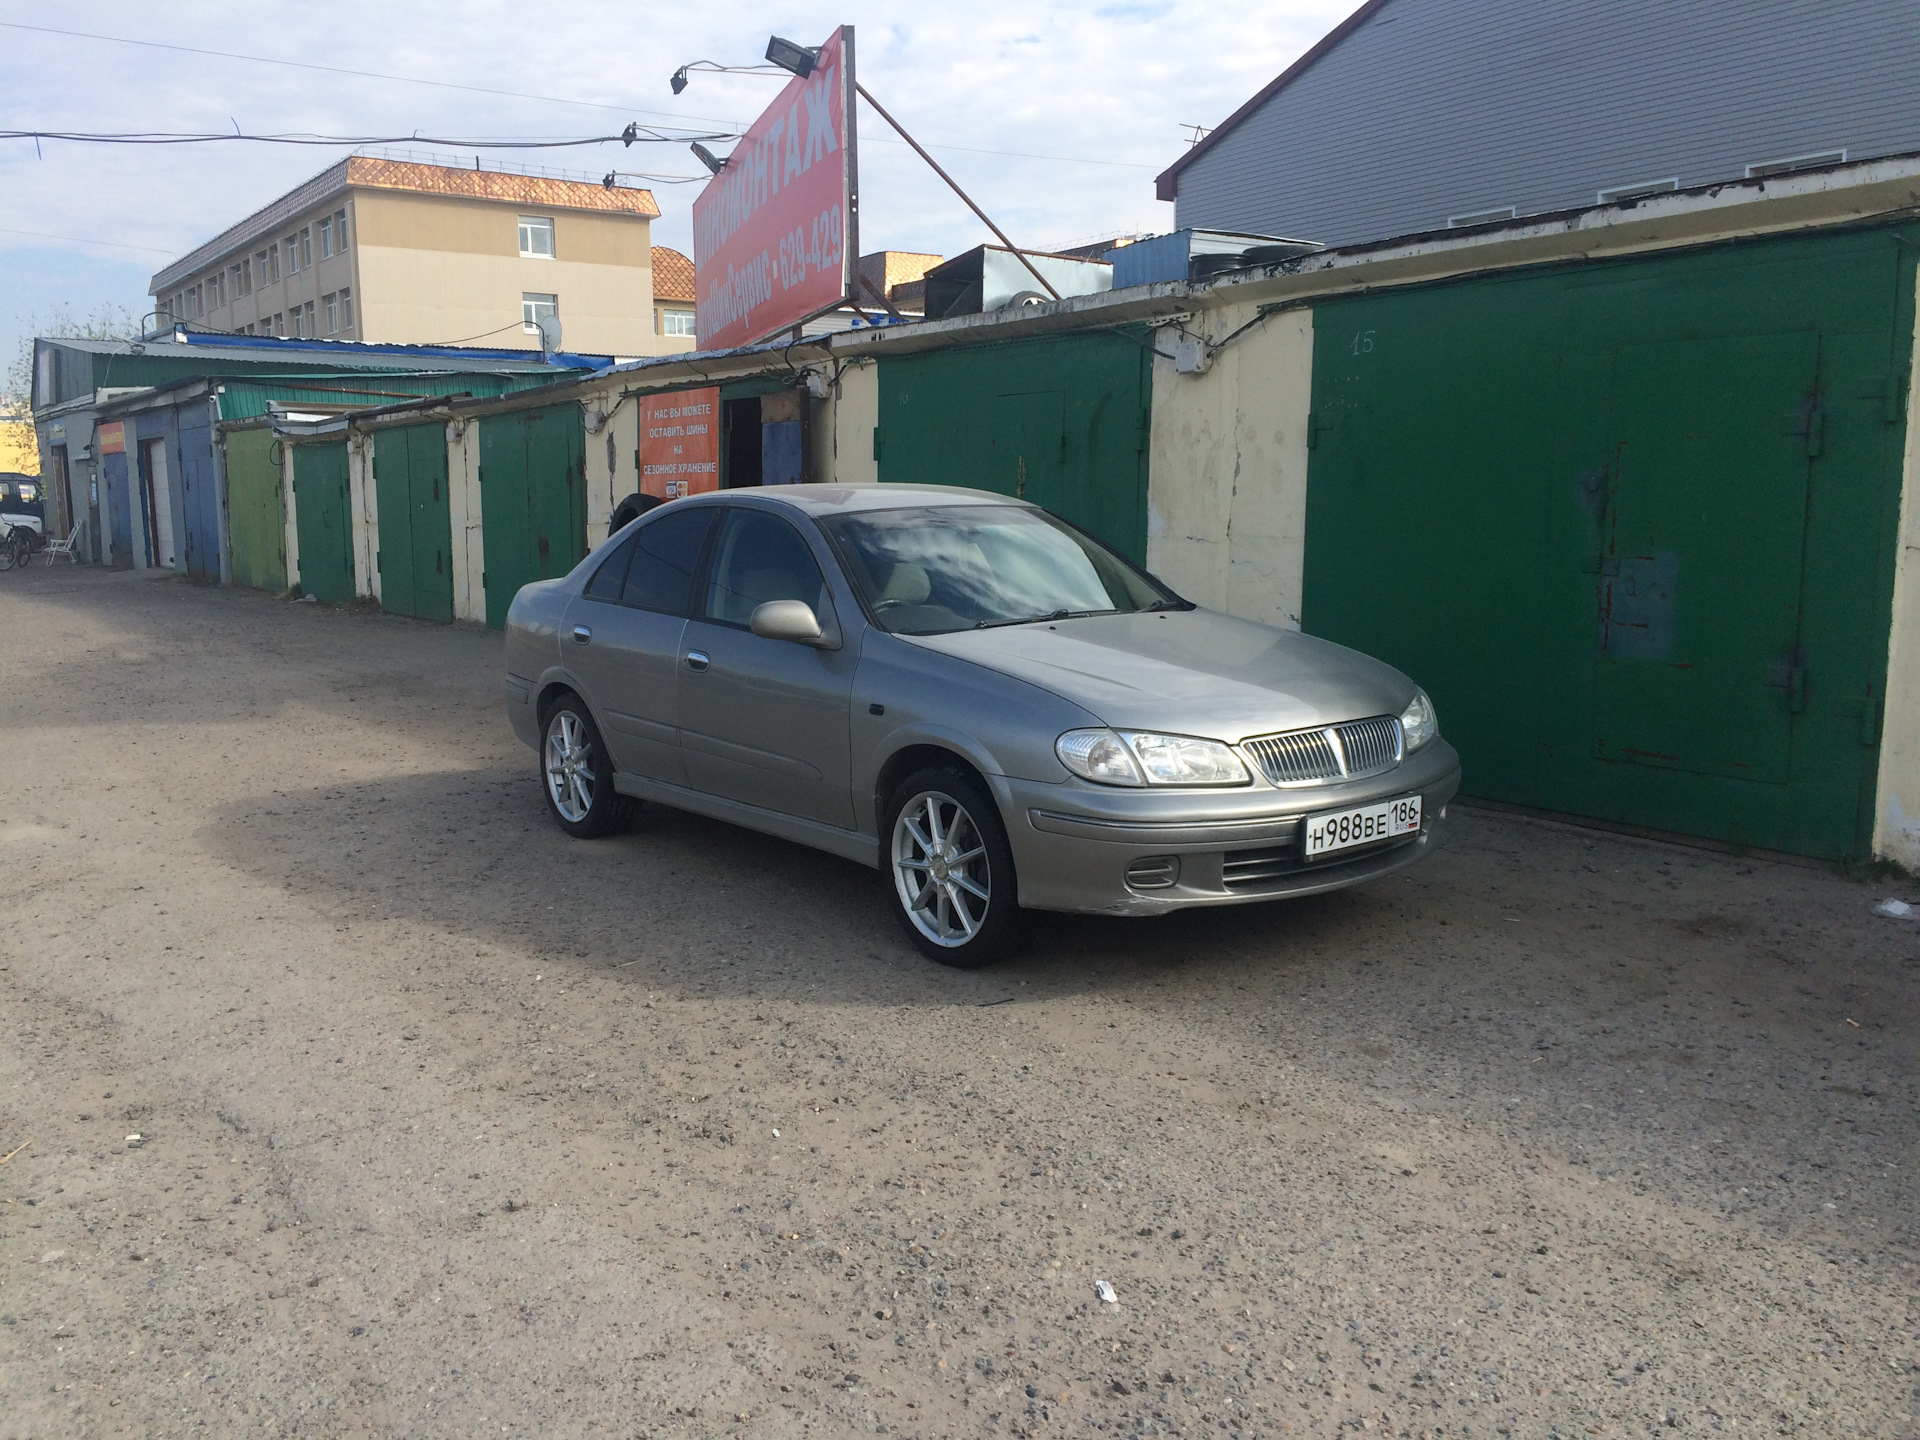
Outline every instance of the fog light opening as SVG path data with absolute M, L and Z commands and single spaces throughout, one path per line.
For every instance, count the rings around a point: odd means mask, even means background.
M 1179 881 L 1180 860 L 1176 855 L 1139 858 L 1131 862 L 1126 873 L 1126 883 L 1130 888 L 1138 890 L 1153 890 L 1173 887 Z

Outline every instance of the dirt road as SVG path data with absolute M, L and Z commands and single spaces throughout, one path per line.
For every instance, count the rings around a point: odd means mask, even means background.
M 1425 868 L 1355 893 L 1151 923 L 1047 918 L 1024 959 L 973 974 L 922 961 L 895 932 L 871 872 L 813 852 L 656 809 L 618 840 L 573 843 L 546 819 L 527 752 L 501 718 L 498 636 L 135 576 L 39 569 L 0 576 L 0 996 L 0 1435 L 635 1436 L 1446 1435 L 1917 1434 L 1920 926 L 1870 914 L 1896 886 L 1471 812 Z

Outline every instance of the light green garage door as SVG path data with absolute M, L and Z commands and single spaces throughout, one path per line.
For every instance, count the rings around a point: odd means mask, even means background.
M 1317 308 L 1303 619 L 1307 630 L 1379 654 L 1432 691 L 1446 732 L 1462 752 L 1466 794 L 1743 844 L 1847 860 L 1868 854 L 1904 430 L 1900 406 L 1914 302 L 1900 235 L 1886 229 L 1522 273 L 1328 303 Z
M 279 444 L 268 428 L 230 431 L 224 437 L 229 536 L 233 583 L 278 593 L 286 589 L 285 531 Z

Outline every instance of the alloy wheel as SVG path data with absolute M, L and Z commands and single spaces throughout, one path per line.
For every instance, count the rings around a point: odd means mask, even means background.
M 596 783 L 591 745 L 584 721 L 576 713 L 564 710 L 554 716 L 547 730 L 545 774 L 550 797 L 560 816 L 568 822 L 577 824 L 585 821 L 593 807 Z
M 985 923 L 990 905 L 992 877 L 985 842 L 974 819 L 962 803 L 944 792 L 924 791 L 913 795 L 900 810 L 891 838 L 891 860 L 896 890 L 909 920 L 926 939 L 942 947 L 961 947 L 974 939 Z

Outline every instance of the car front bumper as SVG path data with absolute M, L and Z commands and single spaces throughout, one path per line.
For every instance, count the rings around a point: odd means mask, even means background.
M 1446 806 L 1459 787 L 1459 757 L 1443 739 L 1435 741 L 1391 770 L 1357 781 L 1289 788 L 1261 785 L 1209 791 L 1126 789 L 1084 783 L 1050 784 L 998 777 L 994 783 L 1008 826 L 1023 907 L 1047 910 L 1148 916 L 1194 906 L 1240 904 L 1317 893 L 1352 885 L 1406 867 L 1438 847 L 1443 834 Z M 1305 818 L 1412 794 L 1423 799 L 1420 833 L 1308 861 L 1302 852 Z

